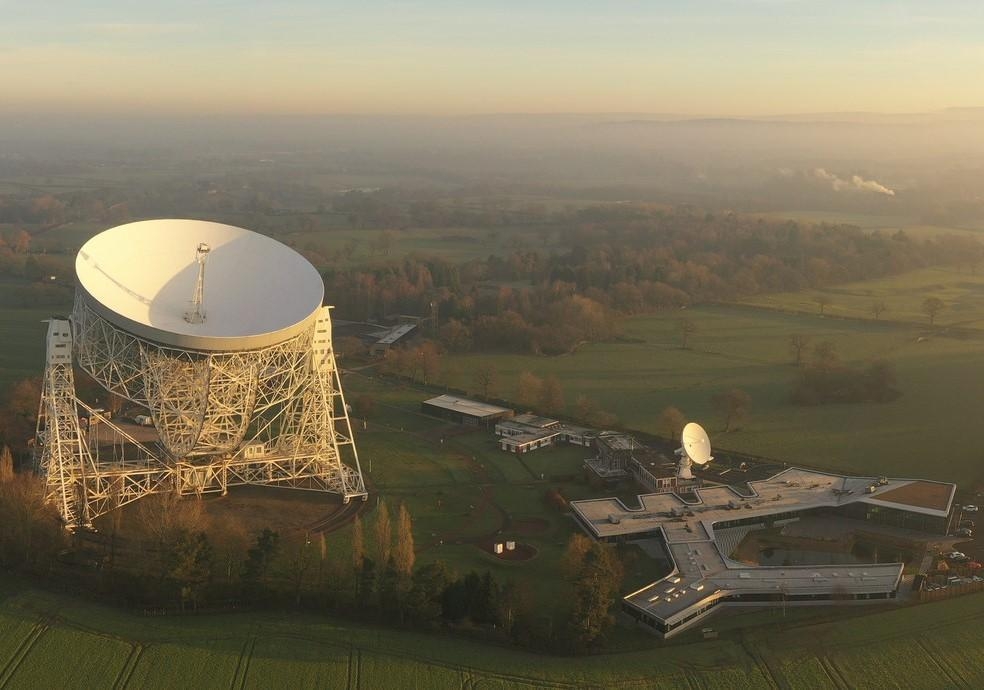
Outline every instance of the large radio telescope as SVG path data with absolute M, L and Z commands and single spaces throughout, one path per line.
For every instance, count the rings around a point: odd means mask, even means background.
M 40 466 L 46 478 L 48 499 L 56 503 L 67 527 L 90 526 L 95 517 L 153 492 L 175 491 L 181 494 L 219 492 L 238 484 L 273 484 L 339 494 L 346 501 L 366 494 L 332 347 L 329 307 L 323 307 L 323 282 L 314 267 L 293 250 L 266 236 L 223 224 L 192 220 L 150 220 L 122 225 L 97 234 L 82 247 L 76 259 L 77 292 L 71 318 L 49 320 L 46 363 L 39 418 Z M 151 441 L 113 421 L 75 396 L 74 363 L 105 389 L 141 407 L 157 434 Z

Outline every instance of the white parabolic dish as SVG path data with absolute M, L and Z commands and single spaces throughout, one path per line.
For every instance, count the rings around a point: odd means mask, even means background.
M 167 219 L 135 222 L 111 228 L 90 239 L 79 251 L 76 261 L 76 273 L 81 297 L 103 318 L 138 337 L 181 348 L 226 351 L 257 349 L 282 342 L 311 326 L 322 304 L 325 289 L 320 275 L 308 261 L 292 249 L 268 237 L 241 228 L 207 221 Z M 204 323 L 190 323 L 183 317 L 191 306 L 198 275 L 195 250 L 201 242 L 210 246 L 204 278 Z
M 711 459 L 711 448 L 709 438 L 705 430 L 697 423 L 691 422 L 686 424 L 681 434 L 682 448 L 685 454 L 694 464 L 701 465 L 708 463 Z

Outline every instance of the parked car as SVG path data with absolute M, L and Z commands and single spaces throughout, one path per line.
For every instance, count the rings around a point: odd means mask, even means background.
M 962 506 L 962 511 L 969 513 L 975 513 L 979 510 L 978 506 L 972 504 Z
M 964 527 L 965 528 L 960 528 L 955 531 L 956 536 L 965 537 L 969 538 L 973 536 L 973 532 L 971 529 Z
M 964 528 L 975 528 L 975 521 L 968 519 L 962 519 L 959 524 L 959 527 Z
M 952 551 L 946 554 L 946 559 L 951 560 L 957 561 L 961 561 L 968 560 L 968 557 L 962 552 L 956 551 Z

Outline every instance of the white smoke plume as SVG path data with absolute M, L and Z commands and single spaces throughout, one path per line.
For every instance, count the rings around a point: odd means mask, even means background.
M 829 182 L 835 191 L 840 191 L 845 189 L 849 189 L 874 192 L 891 196 L 896 195 L 893 190 L 873 180 L 866 180 L 858 175 L 854 175 L 848 180 L 841 178 L 835 174 L 829 172 L 822 168 L 814 168 L 813 175 L 818 178 Z

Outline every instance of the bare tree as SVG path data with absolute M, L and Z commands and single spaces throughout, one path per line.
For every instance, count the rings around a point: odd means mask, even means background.
M 796 366 L 802 366 L 805 352 L 811 341 L 809 336 L 802 334 L 792 334 L 789 338 L 789 350 L 793 357 Z
M 541 399 L 543 386 L 543 380 L 528 371 L 525 371 L 520 374 L 517 387 L 516 398 L 519 405 L 528 409 L 534 408 Z
M 345 336 L 334 340 L 333 344 L 335 353 L 340 358 L 344 358 L 365 355 L 367 352 L 367 345 L 360 339 L 353 336 Z
M 565 407 L 565 401 L 563 391 L 559 380 L 554 376 L 550 376 L 545 379 L 541 388 L 539 406 L 546 414 L 559 414 Z
M 813 366 L 819 370 L 829 370 L 837 366 L 839 359 L 836 347 L 834 343 L 830 341 L 822 341 L 814 346 L 813 357 Z
M 923 312 L 928 316 L 930 325 L 934 325 L 936 316 L 946 307 L 946 303 L 936 297 L 928 297 L 923 302 L 921 307 Z
M 690 343 L 691 339 L 696 333 L 698 328 L 695 322 L 688 318 L 682 318 L 678 320 L 678 326 L 681 338 L 681 349 L 690 349 Z
M 879 300 L 873 303 L 870 308 L 870 311 L 876 320 L 878 320 L 882 314 L 889 310 L 884 301 Z
M 482 363 L 475 371 L 473 377 L 474 382 L 480 393 L 483 398 L 488 399 L 496 390 L 498 382 L 498 372 L 495 366 L 489 363 Z
M 0 484 L 0 572 L 17 565 L 25 565 L 49 567 L 59 549 L 63 546 L 65 531 L 59 525 L 56 512 L 51 504 L 45 500 L 45 490 L 44 481 L 31 473 L 17 473 Z
M 679 438 L 686 420 L 685 416 L 679 409 L 674 406 L 668 406 L 662 410 L 659 416 L 658 425 L 660 429 L 666 432 L 667 436 L 672 439 Z
M 829 306 L 833 302 L 829 296 L 823 294 L 819 294 L 814 297 L 815 302 L 818 306 L 820 316 L 825 314 L 825 308 Z
M 162 546 L 170 544 L 179 532 L 192 533 L 206 531 L 208 523 L 208 518 L 204 511 L 202 501 L 198 498 L 183 499 L 175 490 L 149 496 L 137 503 L 134 527 L 142 537 Z
M 751 402 L 751 397 L 741 389 L 733 388 L 728 390 L 714 395 L 711 400 L 713 406 L 722 412 L 725 416 L 725 425 L 724 432 L 729 432 L 734 429 L 739 422 L 747 415 L 748 408 Z

